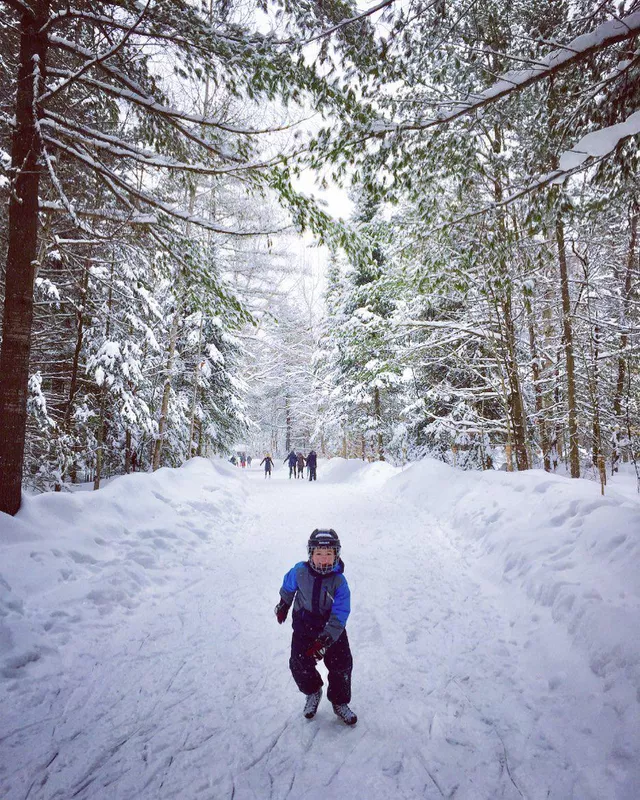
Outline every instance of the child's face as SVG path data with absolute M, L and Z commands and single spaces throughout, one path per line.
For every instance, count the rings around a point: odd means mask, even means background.
M 321 568 L 325 568 L 333 565 L 335 558 L 335 552 L 334 548 L 328 547 L 322 547 L 313 549 L 312 560 L 314 566 Z

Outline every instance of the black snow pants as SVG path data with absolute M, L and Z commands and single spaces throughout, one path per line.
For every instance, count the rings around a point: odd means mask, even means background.
M 349 703 L 351 699 L 351 676 L 353 664 L 348 638 L 345 630 L 333 645 L 327 649 L 324 659 L 328 672 L 328 687 L 327 696 L 330 702 L 337 704 Z M 293 631 L 291 647 L 290 668 L 294 679 L 300 691 L 306 695 L 315 693 L 323 684 L 322 678 L 316 667 L 316 662 L 314 658 L 306 655 L 307 651 L 316 639 L 318 635 L 297 631 Z
M 314 480 L 316 480 L 316 466 L 310 466 L 309 471 L 309 481 Z

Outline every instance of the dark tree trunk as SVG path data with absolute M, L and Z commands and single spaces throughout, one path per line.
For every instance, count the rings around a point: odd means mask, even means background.
M 47 34 L 41 31 L 48 18 L 49 0 L 35 0 L 32 4 L 33 14 L 24 13 L 21 21 L 20 56 L 18 75 L 15 120 L 16 125 L 12 142 L 12 191 L 10 196 L 5 298 L 0 359 L 0 511 L 14 515 L 20 508 L 26 425 L 34 282 L 37 268 L 39 183 L 41 174 L 41 145 L 33 112 L 37 105 L 34 93 L 42 90 L 47 53 Z M 41 75 L 38 81 L 33 74 L 36 67 Z
M 515 330 L 512 312 L 510 292 L 508 296 L 502 303 L 503 320 L 505 329 L 505 358 L 509 392 L 508 398 L 509 410 L 512 423 L 516 463 L 518 471 L 524 471 L 529 469 L 529 462 L 526 444 L 526 424 L 523 406 L 521 384 L 518 370 Z
M 577 418 L 577 409 L 574 354 L 568 272 L 564 236 L 564 228 L 562 220 L 559 215 L 556 222 L 556 232 L 559 262 L 562 303 L 563 340 L 564 344 L 566 370 L 567 390 L 569 448 L 570 473 L 572 478 L 580 478 L 580 472 Z
M 103 386 L 101 391 L 100 410 L 98 424 L 96 434 L 96 442 L 97 440 L 95 466 L 94 483 L 93 490 L 99 490 L 101 481 L 104 456 L 105 424 L 106 390 Z
M 158 434 L 153 455 L 152 469 L 155 471 L 160 467 L 162 451 L 168 425 L 168 418 L 169 406 L 178 333 L 180 310 L 176 307 L 171 327 L 163 392 L 160 415 L 158 425 Z
M 124 470 L 126 474 L 130 474 L 131 470 L 132 437 L 130 428 L 127 428 L 125 434 L 125 457 Z
M 613 402 L 613 412 L 615 419 L 614 439 L 612 457 L 612 473 L 617 471 L 620 458 L 619 445 L 619 438 L 622 427 L 622 402 L 627 366 L 627 357 L 625 353 L 628 343 L 628 334 L 627 329 L 631 295 L 637 237 L 637 228 L 639 212 L 638 206 L 634 203 L 631 210 L 630 219 L 630 236 L 626 270 L 622 287 L 621 330 L 620 341 L 620 354 L 618 358 L 616 387 Z
M 383 461 L 385 460 L 382 429 L 382 418 L 380 394 L 379 388 L 375 386 L 374 393 L 374 413 L 377 431 L 377 454 L 378 460 Z
M 285 404 L 286 424 L 285 447 L 286 452 L 289 453 L 291 449 L 291 440 L 292 424 L 290 408 L 290 404 L 289 397 L 285 395 Z
M 86 265 L 83 270 L 81 296 L 77 314 L 76 344 L 74 350 L 70 382 L 69 394 L 65 409 L 63 426 L 66 432 L 71 434 L 73 430 L 73 413 L 75 405 L 75 398 L 77 390 L 80 355 L 82 350 L 84 333 L 84 317 L 87 304 L 88 279 L 89 271 Z M 78 446 L 76 442 L 73 447 L 73 458 L 69 473 L 73 484 L 77 483 L 77 458 Z
M 529 334 L 532 374 L 534 390 L 536 415 L 536 422 L 538 427 L 540 439 L 540 447 L 542 452 L 544 469 L 549 473 L 551 470 L 551 463 L 549 453 L 550 448 L 548 439 L 543 395 L 541 383 L 541 375 L 540 362 L 538 354 L 537 339 L 535 325 L 535 321 L 530 302 L 527 300 Z

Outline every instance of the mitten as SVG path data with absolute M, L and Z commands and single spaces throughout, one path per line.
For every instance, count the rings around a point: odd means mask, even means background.
M 306 652 L 306 655 L 313 658 L 317 661 L 321 661 L 325 654 L 327 649 L 332 643 L 331 637 L 326 634 L 321 634 Z
M 274 612 L 277 618 L 278 623 L 280 624 L 284 623 L 287 617 L 290 605 L 285 602 L 282 598 L 275 608 Z

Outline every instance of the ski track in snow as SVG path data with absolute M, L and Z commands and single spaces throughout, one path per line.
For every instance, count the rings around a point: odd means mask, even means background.
M 248 488 L 247 514 L 203 545 L 201 563 L 178 592 L 150 594 L 127 613 L 114 613 L 74 634 L 81 640 L 53 663 L 50 672 L 2 683 L 3 726 L 0 732 L 0 796 L 3 800 L 140 799 L 326 800 L 330 796 L 377 799 L 536 800 L 620 800 L 614 773 L 630 769 L 628 751 L 611 758 L 615 708 L 602 706 L 597 677 L 559 635 L 545 611 L 483 579 L 427 510 L 401 510 L 370 486 L 287 480 L 283 469 L 266 481 L 257 469 L 241 474 Z M 360 720 L 353 729 L 338 721 L 325 697 L 314 721 L 302 718 L 303 699 L 288 672 L 290 621 L 278 627 L 273 614 L 283 574 L 305 556 L 306 539 L 315 526 L 334 527 L 340 535 L 353 604 L 348 627 L 354 658 L 352 706 Z M 180 497 L 163 499 L 182 513 Z M 205 503 L 197 521 L 208 520 Z

